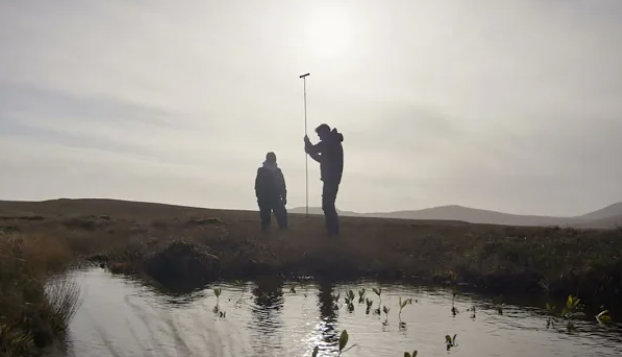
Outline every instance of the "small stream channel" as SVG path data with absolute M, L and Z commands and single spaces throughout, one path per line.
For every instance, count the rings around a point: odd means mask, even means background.
M 81 291 L 81 306 L 71 324 L 65 355 L 73 357 L 94 356 L 102 357 L 183 356 L 238 357 L 310 356 L 315 345 L 321 346 L 318 356 L 336 356 L 339 334 L 346 328 L 350 337 L 348 345 L 357 344 L 345 356 L 370 357 L 402 357 L 405 351 L 418 350 L 418 357 L 427 357 L 452 355 L 470 357 L 502 356 L 506 357 L 545 356 L 622 356 L 622 326 L 602 327 L 592 317 L 575 321 L 576 331 L 569 333 L 564 320 L 556 320 L 553 327 L 547 328 L 547 315 L 542 307 L 503 305 L 502 315 L 489 298 L 472 294 L 458 294 L 453 303 L 459 312 L 455 317 L 452 313 L 452 292 L 448 290 L 396 285 L 381 285 L 382 304 L 390 308 L 386 324 L 384 315 L 375 315 L 373 311 L 378 305 L 378 298 L 372 290 L 377 284 L 370 282 L 343 284 L 312 282 L 305 284 L 280 283 L 270 279 L 242 284 L 217 284 L 190 294 L 175 296 L 165 294 L 140 281 L 112 274 L 100 267 L 71 272 L 71 278 L 78 281 Z M 362 288 L 367 289 L 366 297 L 374 300 L 372 311 L 366 315 L 365 304 L 358 304 L 358 293 L 354 301 L 354 311 L 350 313 L 344 303 L 345 292 L 351 288 L 355 293 Z M 413 299 L 413 304 L 405 307 L 400 315 L 406 328 L 399 327 L 399 296 Z M 445 341 L 446 334 L 456 335 L 457 346 L 447 351 Z M 214 286 L 222 289 L 218 307 L 225 315 L 213 312 L 218 300 L 213 291 Z M 338 309 L 334 306 L 332 296 L 340 293 Z M 475 314 L 469 311 L 475 305 Z

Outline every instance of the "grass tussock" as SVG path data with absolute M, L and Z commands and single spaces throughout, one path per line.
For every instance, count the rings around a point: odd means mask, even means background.
M 52 273 L 61 271 L 71 260 L 72 255 L 62 241 L 42 236 L 8 235 L 0 232 L 0 356 L 26 356 L 37 355 L 44 348 L 65 335 L 69 322 L 78 308 L 79 296 L 79 288 L 77 284 L 66 279 L 48 279 Z
M 76 313 L 80 305 L 81 290 L 77 281 L 70 276 L 63 275 L 52 279 L 49 279 L 45 285 L 45 293 L 49 307 L 52 312 L 52 315 L 58 318 L 58 322 L 55 330 L 65 333 L 69 323 Z

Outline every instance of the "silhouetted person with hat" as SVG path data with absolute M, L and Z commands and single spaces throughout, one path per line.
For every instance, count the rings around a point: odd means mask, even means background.
M 268 152 L 262 166 L 258 168 L 255 183 L 255 190 L 260 212 L 262 230 L 266 230 L 270 226 L 272 213 L 274 213 L 278 224 L 281 229 L 287 229 L 288 225 L 287 212 L 285 206 L 287 202 L 287 193 L 285 180 L 282 172 L 277 164 L 276 155 L 272 152 Z
M 315 129 L 320 141 L 314 146 L 306 135 L 304 139 L 305 143 L 305 150 L 308 155 L 316 161 L 320 163 L 321 179 L 323 181 L 322 202 L 322 208 L 324 212 L 327 230 L 329 235 L 339 235 L 339 220 L 335 205 L 337 194 L 342 177 L 344 161 L 343 158 L 343 148 L 342 143 L 344 139 L 343 135 L 335 129 L 331 129 L 327 124 L 322 124 Z

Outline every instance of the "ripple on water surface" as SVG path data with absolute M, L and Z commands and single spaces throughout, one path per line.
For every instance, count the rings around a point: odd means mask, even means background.
M 359 304 L 357 293 L 352 313 L 343 305 L 346 289 L 367 289 L 366 296 L 374 300 L 373 310 L 378 306 L 378 298 L 371 290 L 375 283 L 335 284 L 323 282 L 295 286 L 295 292 L 291 291 L 291 284 L 267 280 L 241 285 L 219 284 L 223 291 L 217 303 L 224 316 L 214 312 L 217 299 L 211 288 L 180 296 L 165 295 L 137 281 L 113 275 L 100 268 L 75 273 L 82 290 L 82 304 L 71 325 L 69 349 L 69 356 L 131 357 L 136 356 L 193 356 L 234 357 L 310 356 L 315 345 L 320 346 L 320 356 L 335 356 L 337 341 L 342 330 L 347 329 L 354 348 L 344 355 L 363 357 L 403 356 L 404 351 L 419 350 L 419 356 L 447 356 L 443 336 L 457 334 L 457 346 L 449 354 L 471 357 L 500 356 L 621 356 L 621 328 L 602 329 L 593 321 L 578 321 L 576 332 L 568 334 L 562 323 L 550 329 L 546 328 L 546 318 L 540 309 L 506 306 L 501 316 L 488 300 L 474 295 L 458 295 L 454 303 L 459 312 L 455 317 L 451 314 L 452 296 L 450 291 L 393 285 L 382 285 L 382 304 L 390 308 L 388 322 L 384 325 L 385 315 L 365 314 L 365 304 Z M 406 324 L 405 330 L 399 327 L 398 302 L 399 296 L 416 300 L 402 311 L 401 318 Z M 332 296 L 340 293 L 338 310 L 333 304 Z M 474 319 L 470 310 L 474 305 L 476 313 Z

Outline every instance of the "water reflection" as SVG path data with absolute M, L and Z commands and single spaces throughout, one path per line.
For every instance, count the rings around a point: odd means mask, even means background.
M 335 328 L 338 316 L 338 307 L 333 296 L 335 294 L 335 286 L 330 280 L 322 280 L 318 282 L 318 304 L 321 322 L 318 327 L 320 333 L 321 333 L 323 344 L 321 350 L 332 350 L 337 349 L 339 337 L 338 333 Z
M 556 320 L 556 326 L 548 329 L 541 308 L 529 308 L 505 303 L 501 315 L 494 304 L 478 295 L 459 294 L 453 302 L 460 312 L 454 317 L 451 313 L 452 295 L 450 290 L 424 289 L 387 284 L 382 286 L 382 304 L 391 307 L 388 326 L 382 326 L 383 316 L 365 314 L 365 304 L 357 304 L 353 312 L 347 312 L 343 298 L 347 290 L 364 288 L 368 291 L 378 283 L 338 284 L 327 281 L 317 281 L 306 288 L 290 289 L 288 282 L 271 278 L 257 279 L 244 295 L 240 285 L 217 284 L 223 291 L 220 303 L 227 312 L 226 318 L 221 318 L 211 311 L 217 300 L 210 286 L 201 294 L 179 297 L 164 296 L 156 290 L 118 276 L 111 276 L 103 270 L 97 269 L 77 275 L 83 294 L 83 303 L 72 323 L 67 356 L 135 357 L 142 356 L 219 356 L 223 357 L 252 356 L 262 357 L 285 356 L 309 356 L 314 346 L 319 345 L 321 357 L 336 356 L 340 332 L 346 328 L 350 335 L 350 344 L 359 346 L 345 354 L 359 357 L 400 356 L 407 350 L 417 349 L 422 356 L 447 356 L 444 340 L 446 334 L 458 334 L 458 346 L 449 353 L 466 357 L 487 356 L 521 357 L 526 356 L 553 356 L 576 357 L 620 356 L 620 334 L 622 326 L 602 328 L 592 318 L 573 320 L 577 327 L 577 331 L 568 334 L 564 320 Z M 414 297 L 418 302 L 404 309 L 401 317 L 409 329 L 400 330 L 398 324 L 398 299 Z M 477 318 L 472 320 L 467 309 L 477 306 Z M 341 308 L 337 308 L 332 297 L 339 294 Z M 379 300 L 371 295 L 376 308 Z
M 281 318 L 284 301 L 283 296 L 283 286 L 284 282 L 278 277 L 261 277 L 255 281 L 255 285 L 251 291 L 254 304 L 250 306 L 251 316 L 249 323 L 249 330 L 254 332 L 251 337 L 251 343 L 254 355 L 260 357 L 277 355 L 282 347 L 281 341 L 282 337 L 282 327 L 283 323 Z

